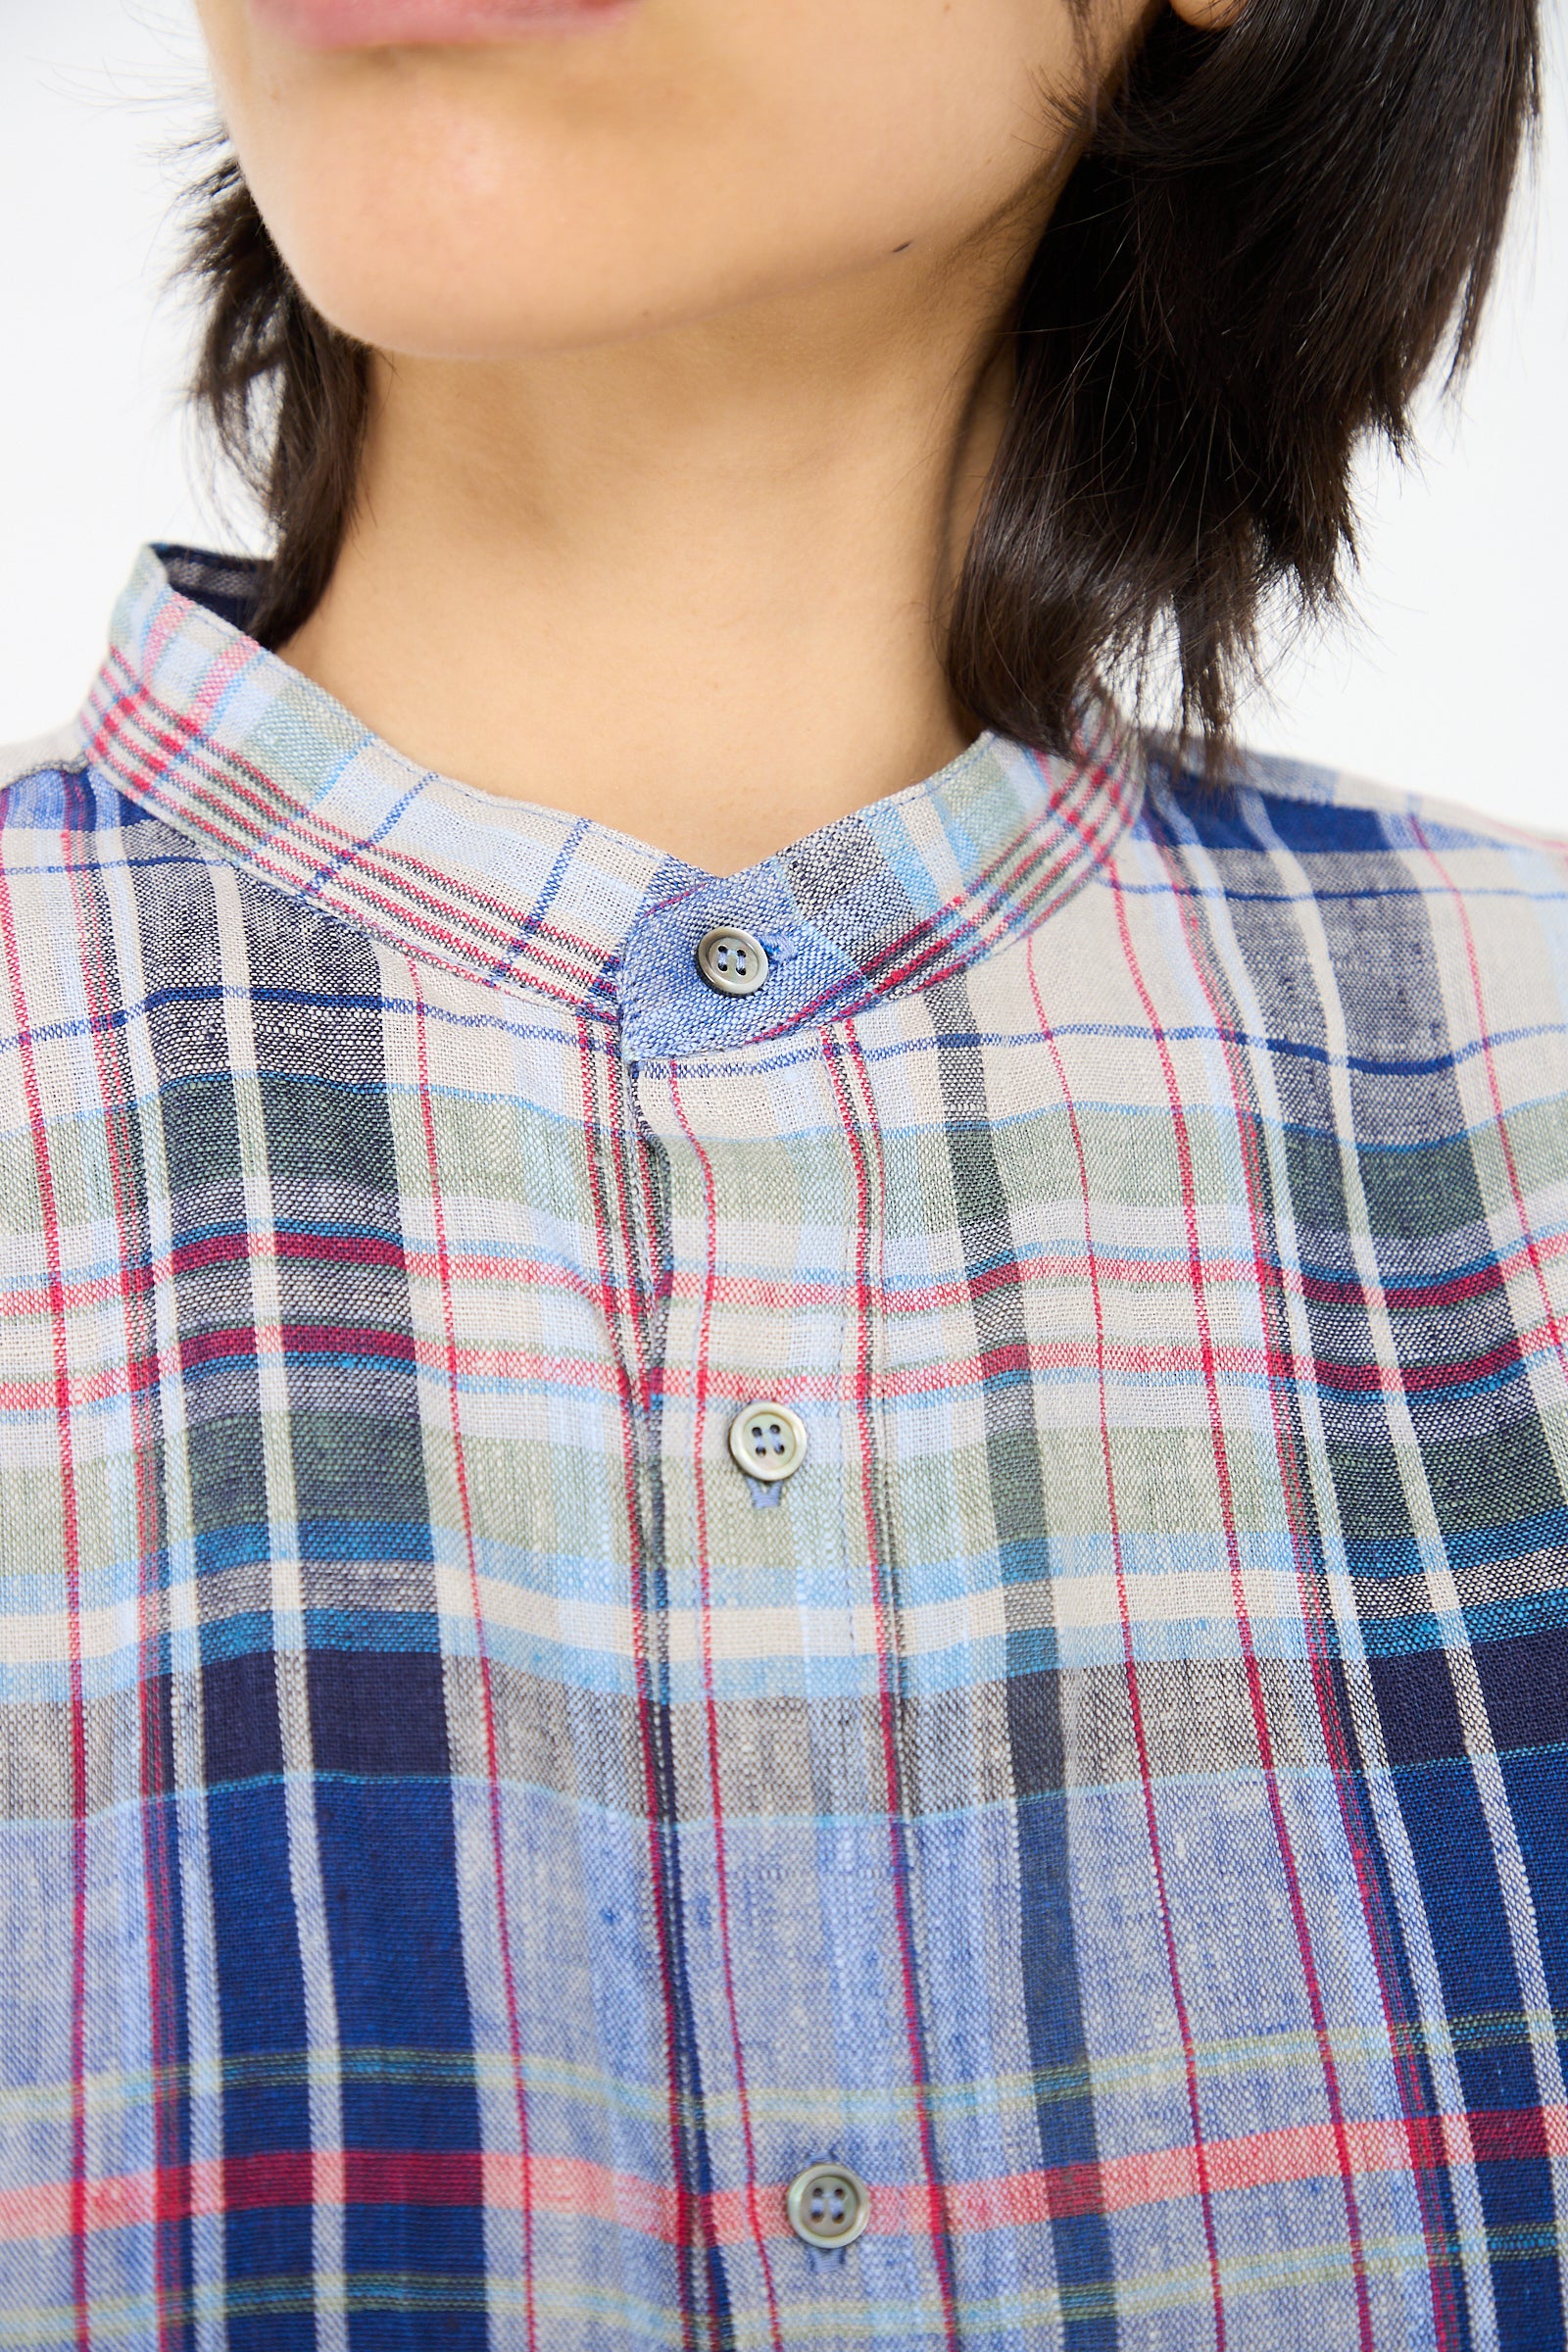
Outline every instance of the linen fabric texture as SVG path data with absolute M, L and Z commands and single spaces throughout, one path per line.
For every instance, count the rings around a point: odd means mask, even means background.
M 0 852 L 0 2345 L 254 2351 L 1260 2352 L 1562 2346 L 1568 2202 L 1568 1812 L 1564 1792 L 1568 1448 L 1568 875 L 1562 847 L 1457 810 L 1263 759 L 1210 790 L 1094 711 L 1070 760 L 984 736 L 942 772 L 723 880 L 599 826 L 420 772 L 244 632 L 252 569 L 172 548 L 142 555 L 81 721 L 4 768 Z M 811 2251 L 789 2230 L 787 2184 L 828 2159 L 868 2183 L 869 2227 L 844 2254 Z M 742 1476 L 726 1432 L 759 1397 L 799 1414 L 809 1451 L 787 1485 Z M 763 941 L 768 983 L 741 1001 L 705 986 L 693 951 L 720 923 Z

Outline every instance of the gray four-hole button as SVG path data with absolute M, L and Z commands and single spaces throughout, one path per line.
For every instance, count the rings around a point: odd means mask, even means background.
M 869 2217 L 869 2190 L 858 2175 L 847 2166 L 836 2162 L 819 2162 L 805 2169 L 791 2183 L 787 2193 L 787 2214 L 794 2232 L 807 2244 L 823 2249 L 841 2249 L 855 2242 L 864 2232 Z
M 767 1485 L 790 1478 L 805 1459 L 808 1444 L 807 1429 L 799 1417 L 788 1407 L 770 1398 L 751 1402 L 731 1423 L 727 1439 L 733 1460 L 748 1475 Z
M 757 937 L 737 927 L 721 926 L 708 931 L 695 951 L 698 969 L 705 982 L 717 993 L 737 998 L 750 996 L 760 989 L 768 977 L 770 959 Z

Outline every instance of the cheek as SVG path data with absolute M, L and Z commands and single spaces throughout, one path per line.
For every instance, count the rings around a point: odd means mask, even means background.
M 1052 62 L 1010 38 L 1013 1 L 843 0 L 646 0 L 646 12 L 608 32 L 504 52 L 407 52 L 320 59 L 253 47 L 241 72 L 225 69 L 227 0 L 206 0 L 226 107 L 250 183 L 290 267 L 317 306 L 343 330 L 382 349 L 433 357 L 510 358 L 643 333 L 862 267 L 910 239 L 956 243 L 1026 186 L 1050 157 L 1031 75 Z

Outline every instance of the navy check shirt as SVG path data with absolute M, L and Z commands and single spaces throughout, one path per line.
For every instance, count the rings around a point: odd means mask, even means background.
M 82 719 L 0 776 L 0 2345 L 188 2352 L 1543 2352 L 1565 2343 L 1568 1957 L 1568 871 L 1561 847 L 1457 810 L 1262 760 L 1210 791 L 1098 715 L 1061 760 L 985 734 L 947 769 L 722 879 L 603 827 L 420 772 L 244 632 L 252 571 L 172 549 L 142 557 Z

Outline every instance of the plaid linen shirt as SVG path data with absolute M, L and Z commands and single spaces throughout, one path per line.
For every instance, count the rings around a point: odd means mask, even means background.
M 170 549 L 142 556 L 85 717 L 10 764 L 0 804 L 0 2345 L 329 2351 L 495 2346 L 498 2352 L 1045 2352 L 1562 2346 L 1568 2228 L 1568 1823 L 1563 1765 L 1568 1551 L 1568 870 L 1560 848 L 1467 814 L 1264 760 L 1208 793 L 1096 722 L 1064 761 L 985 736 L 940 773 L 721 881 L 603 827 L 421 773 L 244 633 L 245 567 Z M 829 2252 L 794 2233 L 786 2188 L 813 2161 L 852 2167 L 869 2191 L 864 2235 Z M 727 1433 L 759 1397 L 798 1415 L 808 1453 L 788 1483 L 744 1474 Z M 771 963 L 754 996 L 715 995 L 693 951 L 719 924 L 754 932 Z

